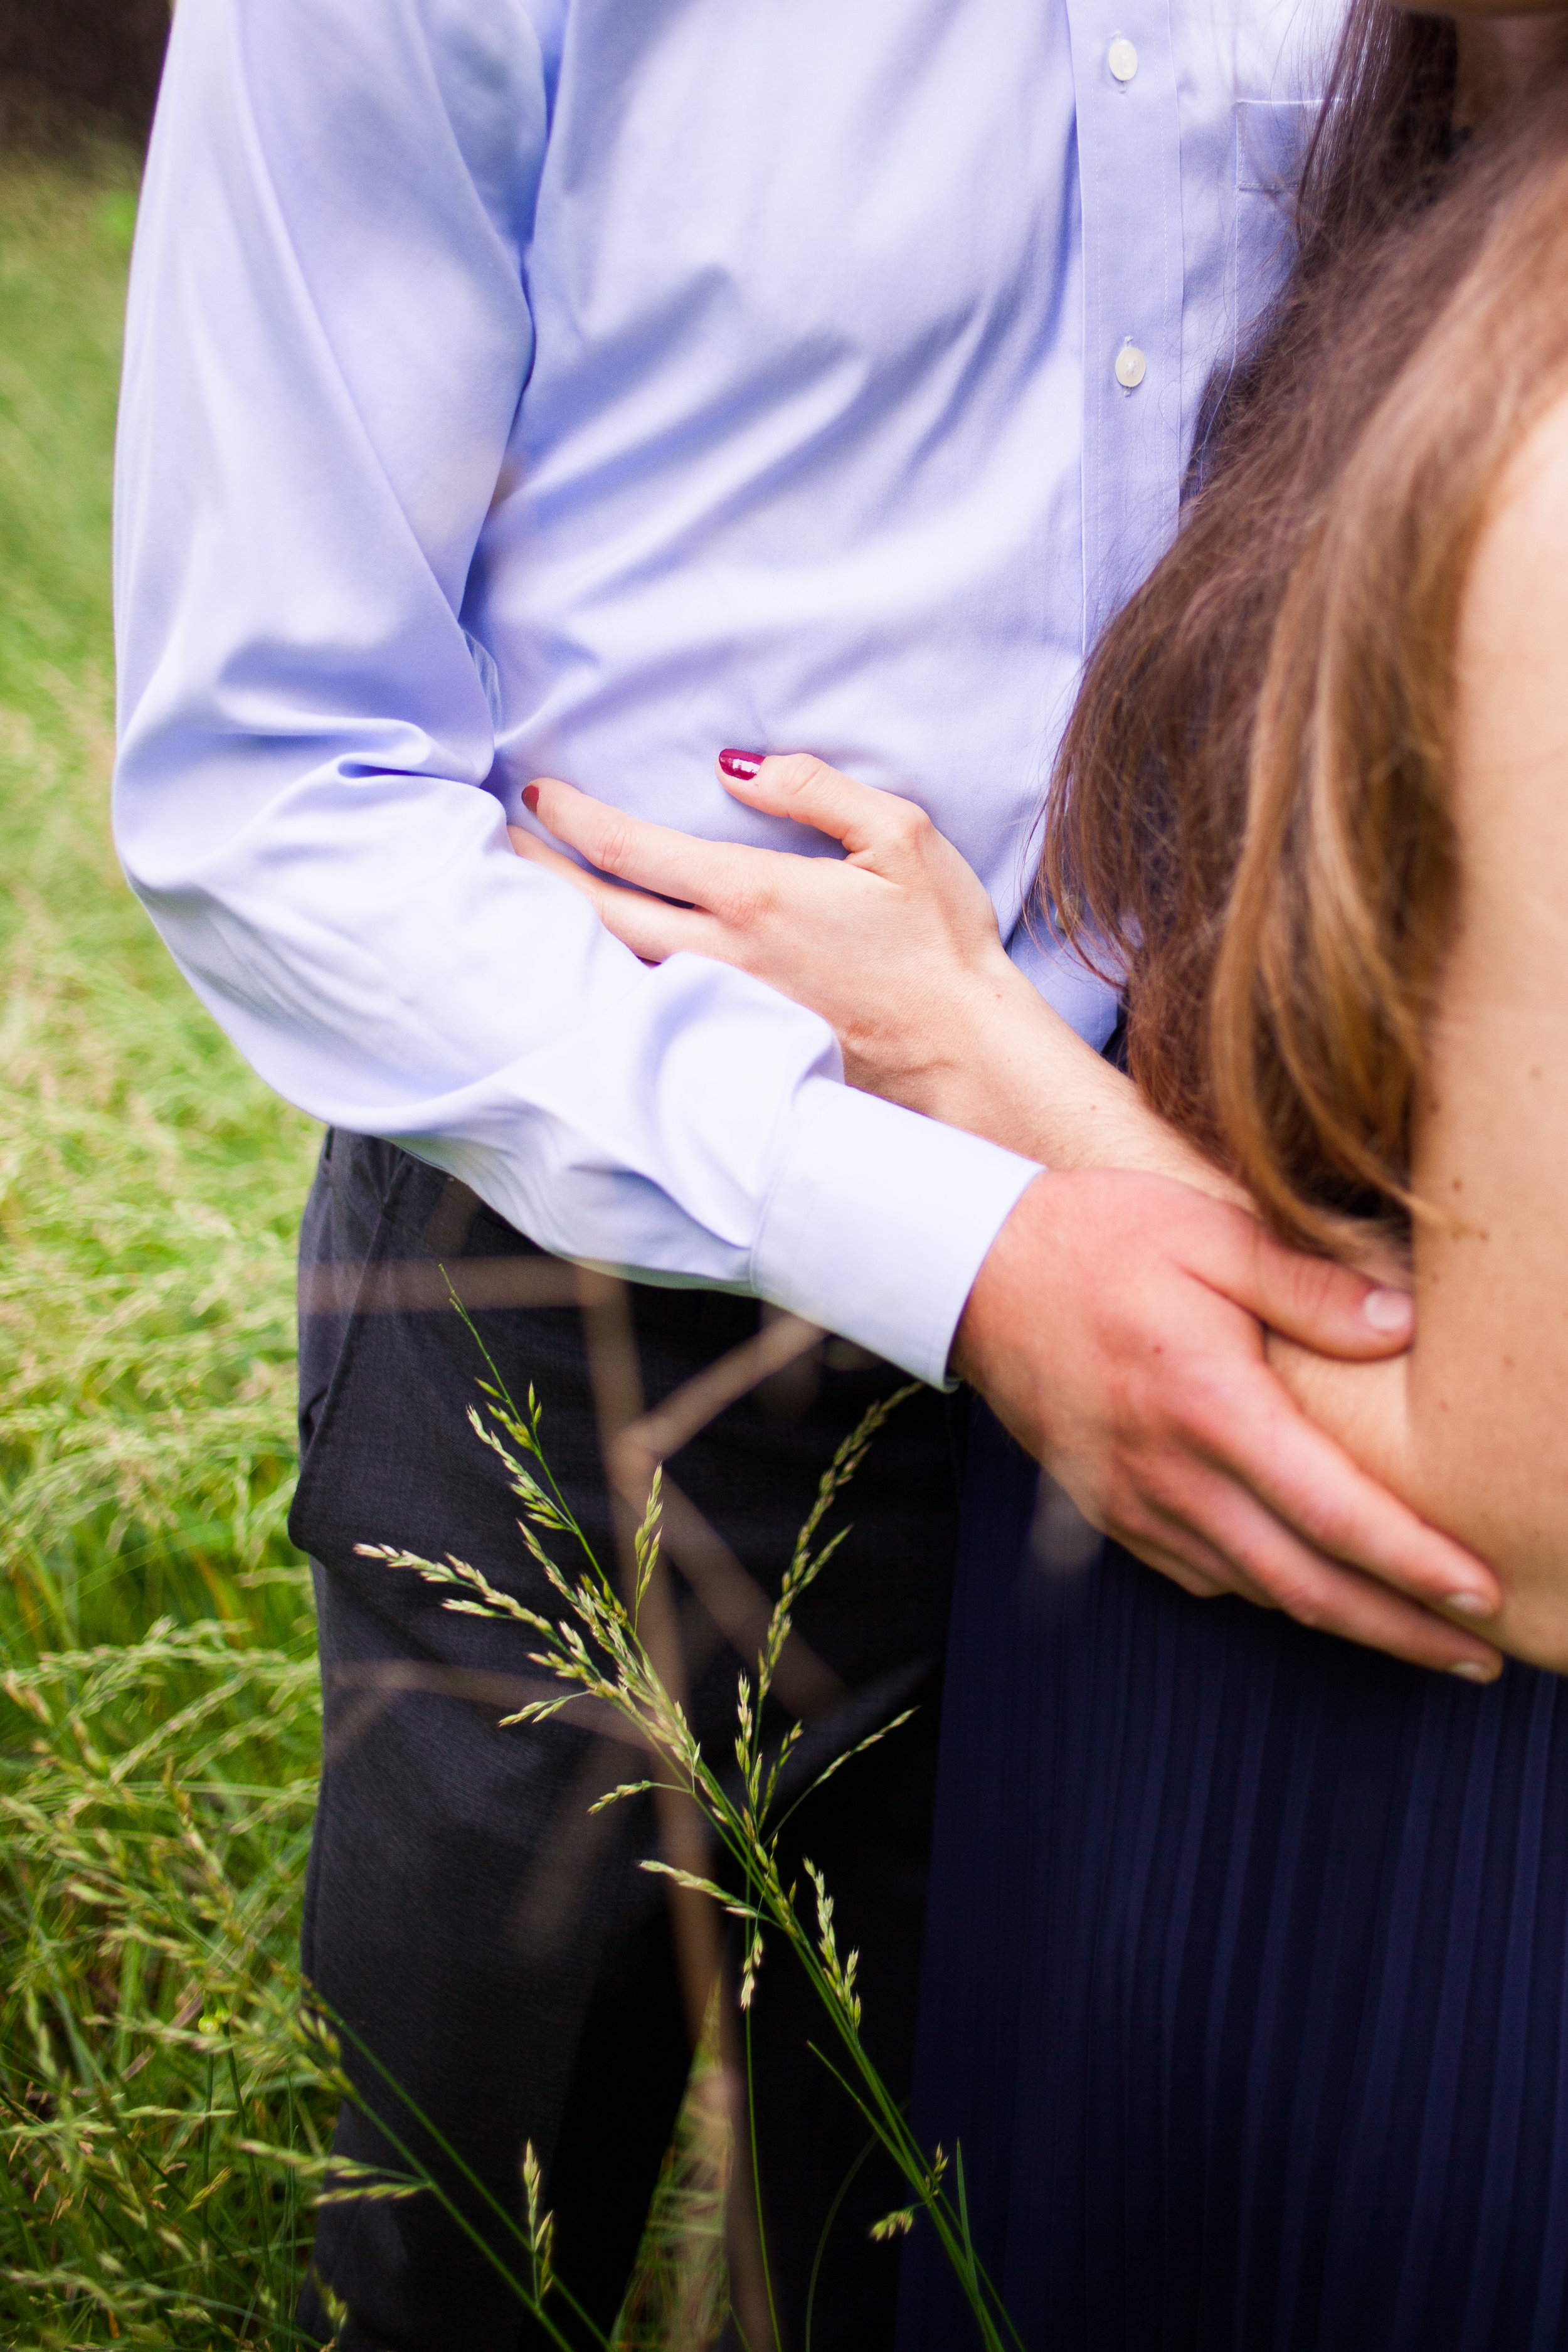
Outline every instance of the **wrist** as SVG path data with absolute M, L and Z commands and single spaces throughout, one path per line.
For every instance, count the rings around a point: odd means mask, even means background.
M 875 1088 L 931 1118 L 1018 1149 L 1009 1133 L 1010 1070 L 1022 1033 L 1040 1006 L 1032 984 L 1013 965 L 999 944 L 947 989 L 928 1010 L 920 1036 L 921 1057 L 889 1077 L 885 1071 Z
M 949 1359 L 949 1374 L 985 1394 L 990 1386 L 999 1333 L 1005 1342 L 1010 1304 L 1016 1298 L 1019 1255 L 1030 1253 L 1030 1229 L 1037 1225 L 1046 1207 L 1046 1193 L 1052 1181 L 1047 1171 L 1042 1170 L 1024 1190 L 997 1232 L 975 1277 L 955 1328 Z
M 752 1255 L 749 1286 L 760 1294 L 939 1386 L 948 1379 L 952 1334 L 985 1251 L 1036 1171 L 1027 1163 L 988 1144 L 818 1076 L 801 1087 L 789 1115 L 769 1200 Z

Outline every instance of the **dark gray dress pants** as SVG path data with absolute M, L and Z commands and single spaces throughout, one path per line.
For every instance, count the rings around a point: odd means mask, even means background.
M 595 1797 L 647 1771 L 647 1760 L 595 1722 L 500 1728 L 499 1718 L 541 1686 L 522 1628 L 444 1611 L 438 1591 L 355 1553 L 367 1541 L 460 1557 L 536 1607 L 555 1605 L 521 1545 L 503 1468 L 467 1427 L 485 1364 L 444 1288 L 447 1265 L 509 1387 L 540 1394 L 549 1463 L 608 1568 L 617 1552 L 599 1440 L 758 1333 L 757 1304 L 711 1293 L 589 1283 L 584 1312 L 576 1281 L 456 1184 L 385 1142 L 331 1135 L 306 1213 L 301 1250 L 301 1474 L 290 1531 L 315 1563 L 325 1709 L 324 1771 L 303 1919 L 304 1969 L 347 2033 L 344 2056 L 374 2114 L 344 2111 L 336 2145 L 347 2157 L 402 2167 L 374 2116 L 444 2179 L 480 2244 L 431 2197 L 335 2205 L 321 2216 L 315 2262 L 351 2315 L 339 2352 L 504 2352 L 542 2340 L 484 2248 L 516 2273 L 518 2247 L 412 2116 L 416 2107 L 510 2214 L 520 2212 L 521 2150 L 531 2140 L 543 2165 L 560 2273 L 605 2330 L 617 2310 L 690 2062 L 702 1943 L 639 1862 L 667 1848 L 670 1832 L 646 1796 L 592 1815 Z M 900 2093 L 910 2078 L 933 1781 L 937 1692 L 956 1529 L 961 1419 L 952 1402 L 922 1390 L 889 1423 L 839 1510 L 855 1530 L 801 1610 L 773 1730 L 804 1720 L 798 1781 L 910 1704 L 914 1720 L 839 1772 L 794 1816 L 787 1844 L 826 1872 L 845 1946 L 860 1948 L 868 2043 Z M 696 1726 L 721 1767 L 732 1751 L 736 1683 L 833 1449 L 898 1374 L 833 1343 L 719 1411 L 668 1462 L 676 1487 L 663 1621 Z M 863 2163 L 867 2128 L 808 2045 L 831 2039 L 795 1964 L 779 1949 L 765 1963 L 752 2019 L 763 2206 L 783 2344 L 798 2352 L 815 2265 L 815 2352 L 891 2345 L 898 2250 L 870 2243 L 868 2223 L 907 2194 L 878 2158 Z M 314 2288 L 300 2315 L 324 2340 L 332 2331 Z

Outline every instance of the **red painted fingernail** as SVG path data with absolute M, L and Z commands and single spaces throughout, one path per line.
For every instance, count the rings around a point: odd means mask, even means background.
M 531 784 L 523 789 L 521 796 L 524 805 L 531 813 L 537 813 L 540 794 L 538 785 Z
M 718 764 L 721 772 L 739 780 L 750 780 L 755 777 L 766 754 L 731 748 L 726 748 L 719 753 Z

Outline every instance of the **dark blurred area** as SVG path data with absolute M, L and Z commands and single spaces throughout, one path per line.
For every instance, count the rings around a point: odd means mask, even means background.
M 0 0 L 0 147 L 59 146 L 85 134 L 118 136 L 143 143 L 150 127 L 169 26 L 169 0 Z

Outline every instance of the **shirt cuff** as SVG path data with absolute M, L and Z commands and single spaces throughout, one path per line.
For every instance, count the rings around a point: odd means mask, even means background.
M 762 1296 L 860 1345 L 936 1387 L 953 1388 L 947 1367 L 954 1333 L 982 1261 L 1038 1166 L 992 1143 L 826 1078 L 813 1078 L 800 1088 L 752 1256 L 752 1286 Z

